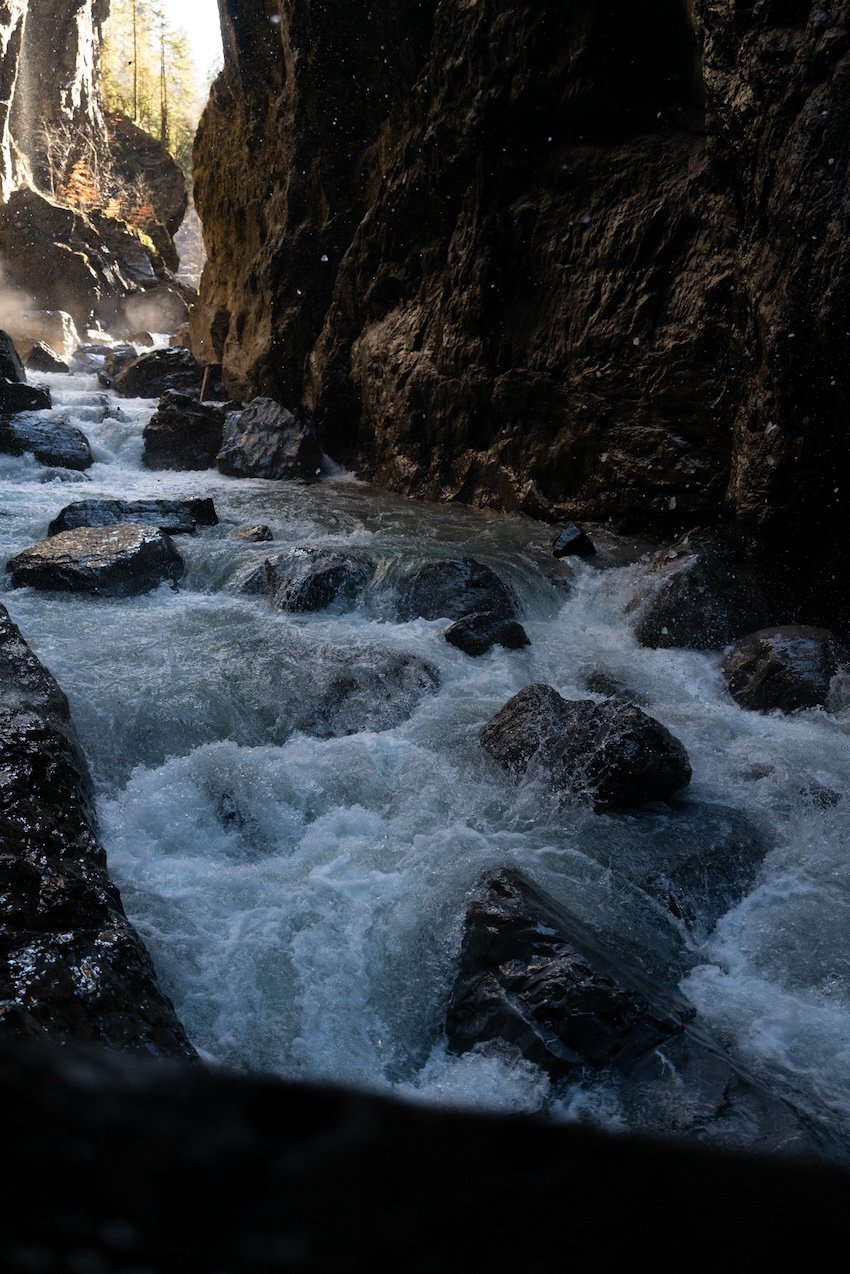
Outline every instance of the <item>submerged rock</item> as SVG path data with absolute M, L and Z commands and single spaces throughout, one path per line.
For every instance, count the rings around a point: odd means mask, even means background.
M 629 609 L 636 611 L 635 634 L 640 644 L 652 648 L 684 647 L 702 650 L 718 650 L 743 633 L 762 626 L 769 618 L 767 599 L 753 568 L 736 561 L 734 549 L 720 533 L 698 529 L 655 556 L 651 576 L 644 581 L 630 603 Z
M 694 1025 L 695 1010 L 676 989 L 645 968 L 638 952 L 620 940 L 607 942 L 518 872 L 504 869 L 484 876 L 474 888 L 466 916 L 458 969 L 445 1020 L 450 1050 L 461 1053 L 498 1040 L 558 1078 L 585 1082 L 594 1075 L 615 1075 L 621 1108 L 638 1116 L 644 1129 L 666 1134 L 674 1132 L 742 1144 L 770 1152 L 811 1151 L 817 1142 L 802 1118 L 736 1067 L 720 1046 Z
M 95 463 L 87 437 L 77 428 L 57 419 L 24 413 L 8 419 L 0 419 L 0 451 L 19 456 L 25 452 L 31 452 L 39 462 L 47 466 L 83 471 Z
M 633 705 L 612 699 L 599 703 L 589 700 L 567 701 L 552 687 L 541 683 L 530 685 L 511 698 L 483 727 L 480 740 L 488 754 L 517 779 L 539 780 L 560 797 L 590 797 L 597 810 L 667 799 L 690 782 L 691 769 L 684 746 L 662 724 Z
M 321 738 L 339 737 L 362 731 L 380 731 L 392 728 L 409 718 L 422 699 L 439 688 L 440 680 L 438 671 L 431 663 L 412 654 L 366 648 L 350 652 L 326 650 L 311 676 L 309 686 L 301 685 L 294 700 L 288 707 L 287 727 Z
M 68 374 L 70 370 L 68 364 L 64 362 L 50 346 L 42 342 L 35 342 L 26 357 L 26 366 L 28 370 L 44 373 Z
M 403 622 L 420 617 L 430 620 L 444 618 L 455 620 L 476 612 L 489 612 L 504 619 L 516 618 L 516 606 L 509 588 L 490 568 L 472 558 L 442 560 L 425 564 L 410 574 L 402 586 L 398 607 L 398 617 Z
M 132 523 L 138 526 L 153 526 L 168 534 L 194 533 L 198 526 L 215 526 L 218 521 L 212 500 L 208 498 L 192 499 L 158 499 L 127 501 L 102 499 L 79 501 L 65 507 L 49 525 L 48 536 L 83 527 L 104 527 L 125 523 Z
M 530 642 L 525 630 L 517 621 L 503 618 L 494 612 L 475 612 L 455 621 L 445 632 L 445 639 L 451 644 L 470 656 L 481 656 L 496 645 L 511 649 L 519 649 L 528 646 Z
M 202 369 L 195 361 L 190 351 L 183 349 L 159 349 L 139 356 L 125 366 L 115 375 L 113 384 L 116 393 L 124 397 L 159 398 L 169 390 L 185 393 L 200 392 Z
M 850 650 L 829 630 L 799 625 L 790 625 L 758 630 L 737 642 L 724 660 L 723 671 L 732 697 L 744 708 L 761 711 L 777 709 L 786 712 L 824 704 L 829 697 L 832 680 L 850 657 Z
M 168 1056 L 194 1057 L 194 1052 L 158 984 L 148 955 L 125 915 L 118 892 L 107 876 L 105 853 L 97 840 L 93 786 L 70 719 L 66 698 L 50 674 L 32 655 L 4 608 L 0 607 L 0 826 L 0 1000 L 15 1007 L 17 1015 L 0 1020 L 0 1031 L 43 1030 L 56 1040 L 99 1041 L 111 1047 Z
M 251 478 L 316 480 L 322 465 L 322 452 L 312 427 L 297 420 L 292 413 L 269 398 L 260 397 L 253 400 L 243 411 L 227 413 L 221 447 L 216 462 L 220 471 L 230 476 Z
M 353 554 L 309 545 L 298 547 L 288 554 L 278 556 L 264 562 L 265 589 L 249 587 L 246 591 L 266 592 L 276 610 L 287 612 L 307 612 L 321 610 L 336 604 L 351 608 L 369 583 L 374 569 L 372 563 Z
M 215 467 L 216 457 L 221 447 L 226 411 L 220 406 L 200 402 L 197 398 L 190 395 L 169 390 L 160 399 L 157 410 L 145 427 L 143 433 L 144 448 L 142 462 L 149 469 L 171 469 L 202 470 Z
M 15 556 L 6 564 L 13 586 L 87 593 L 112 597 L 130 596 L 148 591 L 165 581 L 175 582 L 183 576 L 183 561 L 169 538 L 157 529 L 128 523 L 98 528 L 85 527 L 60 533 Z

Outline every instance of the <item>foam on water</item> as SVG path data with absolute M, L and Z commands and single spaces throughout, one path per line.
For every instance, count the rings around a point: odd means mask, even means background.
M 209 1060 L 243 1070 L 348 1082 L 428 1100 L 624 1125 L 611 1085 L 555 1086 L 534 1066 L 493 1046 L 460 1058 L 447 1053 L 441 1025 L 453 977 L 468 889 L 486 867 L 519 865 L 598 932 L 636 944 L 649 966 L 672 968 L 709 1025 L 778 1092 L 829 1111 L 836 1127 L 850 1136 L 850 867 L 847 788 L 849 719 L 819 711 L 767 716 L 740 710 L 725 691 L 718 655 L 639 648 L 625 611 L 641 568 L 639 544 L 616 565 L 578 562 L 569 595 L 541 574 L 549 531 L 531 520 L 407 502 L 339 474 L 314 487 L 141 469 L 141 430 L 154 404 L 115 399 L 90 376 L 49 377 L 58 414 L 90 436 L 96 460 L 84 483 L 49 479 L 31 458 L 0 458 L 0 546 L 7 557 L 39 539 L 62 505 L 83 497 L 213 496 L 221 524 L 176 541 L 188 568 L 182 586 L 120 601 L 6 590 L 2 600 L 66 691 L 98 786 L 103 828 L 113 874 L 193 1041 Z M 698 943 L 653 902 L 606 867 L 608 848 L 628 842 L 630 822 L 577 805 L 563 809 L 534 790 L 512 787 L 488 760 L 477 739 L 483 722 L 530 681 L 548 681 L 568 697 L 587 697 L 586 678 L 598 670 L 621 680 L 686 744 L 695 774 L 687 799 L 744 811 L 768 837 L 770 850 L 753 892 Z M 396 623 L 391 599 L 406 564 L 444 555 L 475 555 L 510 581 L 533 645 L 472 660 L 444 642 L 442 622 Z M 240 592 L 240 582 L 267 556 L 303 542 L 349 548 L 377 562 L 376 579 L 356 611 L 287 616 Z M 331 665 L 400 654 L 422 658 L 439 673 L 440 690 L 412 698 L 395 720 L 356 704 L 343 737 L 319 738 L 292 727 L 300 709 L 326 690 Z M 250 544 L 234 537 L 236 529 L 258 522 L 272 526 L 274 544 Z M 840 798 L 826 809 L 811 795 L 826 787 Z

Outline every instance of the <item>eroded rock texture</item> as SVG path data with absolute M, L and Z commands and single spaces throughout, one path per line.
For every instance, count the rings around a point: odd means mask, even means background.
M 314 412 L 326 451 L 383 484 L 411 494 L 666 531 L 728 516 L 777 554 L 794 558 L 803 519 L 828 547 L 810 591 L 813 609 L 834 607 L 838 591 L 823 584 L 845 559 L 831 541 L 846 536 L 839 505 L 850 477 L 846 432 L 848 299 L 847 166 L 850 155 L 850 5 L 771 0 L 719 5 L 706 0 L 606 1 L 592 5 L 494 0 L 382 0 L 365 8 L 329 0 L 259 5 L 252 0 L 221 0 L 226 69 L 214 88 L 196 147 L 196 192 L 210 255 L 194 325 L 195 353 L 224 365 L 229 391 L 241 399 L 263 393 Z

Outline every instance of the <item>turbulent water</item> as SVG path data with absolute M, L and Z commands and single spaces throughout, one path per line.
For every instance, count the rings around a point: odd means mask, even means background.
M 105 844 L 129 914 L 149 945 L 165 988 L 203 1057 L 235 1069 L 349 1083 L 430 1101 L 538 1112 L 623 1126 L 615 1089 L 606 1084 L 558 1087 L 533 1066 L 492 1048 L 462 1057 L 448 1055 L 440 1031 L 455 968 L 468 889 L 486 867 L 518 866 L 598 931 L 636 941 L 659 967 L 671 971 L 708 1026 L 775 1092 L 823 1115 L 850 1145 L 850 866 L 847 789 L 849 720 L 814 709 L 788 716 L 745 713 L 726 694 L 718 655 L 638 648 L 623 611 L 640 573 L 642 546 L 600 539 L 606 551 L 573 567 L 570 591 L 546 577 L 548 529 L 529 520 L 406 502 L 337 474 L 315 486 L 229 479 L 214 473 L 147 473 L 140 466 L 142 428 L 154 404 L 115 399 L 89 375 L 49 378 L 57 411 L 88 434 L 97 462 L 79 486 L 58 480 L 30 458 L 0 457 L 0 535 L 4 559 L 45 536 L 48 521 L 75 498 L 212 495 L 221 524 L 176 541 L 189 569 L 180 586 L 121 601 L 8 589 L 2 599 L 25 636 L 65 689 L 96 780 Z M 663 813 L 596 815 L 580 803 L 565 809 L 507 781 L 479 746 L 480 725 L 520 687 L 545 680 L 569 698 L 588 697 L 586 678 L 601 670 L 625 682 L 686 745 L 695 774 L 686 799 L 741 810 L 762 829 L 770 847 L 754 890 L 706 935 L 687 936 L 656 904 L 605 866 L 611 854 L 663 824 Z M 439 557 L 471 555 L 493 567 L 514 587 L 532 646 L 471 659 L 444 641 L 445 621 L 394 621 L 394 585 L 407 565 Z M 379 563 L 374 584 L 355 611 L 282 616 L 238 586 L 271 551 L 307 543 L 356 549 Z M 400 702 L 373 681 L 336 717 L 334 738 L 301 731 L 342 665 L 354 679 L 381 662 L 377 651 L 417 654 L 439 672 L 440 689 Z M 246 543 L 234 532 L 259 521 L 273 528 L 275 545 Z M 825 809 L 800 794 L 814 782 L 841 794 L 838 804 Z

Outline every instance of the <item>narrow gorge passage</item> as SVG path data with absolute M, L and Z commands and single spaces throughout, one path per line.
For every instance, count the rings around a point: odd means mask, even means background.
M 25 457 L 0 459 L 0 544 L 5 560 L 39 540 L 64 505 L 81 498 L 213 497 L 219 523 L 175 539 L 188 570 L 179 585 L 120 600 L 6 588 L 2 602 L 66 692 L 94 776 L 111 871 L 192 1041 L 208 1062 L 245 1072 L 338 1082 L 422 1100 L 670 1132 L 670 1115 L 650 1093 L 643 1113 L 623 1110 L 616 1081 L 558 1082 L 504 1046 L 490 1044 L 459 1056 L 447 1051 L 443 1025 L 455 974 L 469 889 L 486 869 L 519 868 L 608 944 L 629 944 L 658 981 L 680 988 L 698 1010 L 698 1024 L 721 1040 L 744 1069 L 843 1140 L 850 1136 L 850 1099 L 845 1042 L 850 983 L 846 780 L 847 716 L 813 709 L 787 716 L 744 712 L 728 696 L 717 655 L 638 647 L 626 607 L 646 569 L 647 544 L 598 533 L 596 557 L 565 566 L 551 558 L 548 528 L 530 519 L 406 501 L 333 470 L 316 485 L 232 479 L 214 472 L 149 471 L 141 466 L 142 432 L 154 403 L 114 397 L 90 372 L 48 377 L 56 417 L 81 428 L 91 442 L 96 463 L 77 484 Z M 571 699 L 603 698 L 587 689 L 602 674 L 619 683 L 686 745 L 694 774 L 675 807 L 595 814 L 586 800 L 560 806 L 540 785 L 516 786 L 491 762 L 478 741 L 482 725 L 519 689 L 543 681 Z M 740 819 L 767 850 L 752 890 L 716 924 L 690 930 L 628 879 L 627 860 L 649 839 L 707 846 L 723 818 Z M 530 646 L 471 658 L 445 641 L 446 620 L 398 620 L 398 598 L 406 573 L 424 561 L 471 556 L 494 569 L 515 594 Z M 369 565 L 369 582 L 356 601 L 308 614 L 279 613 L 242 586 L 266 558 L 302 545 L 345 550 Z M 239 531 L 260 522 L 272 529 L 273 543 L 240 540 Z M 692 1135 L 724 1139 L 679 1110 Z

